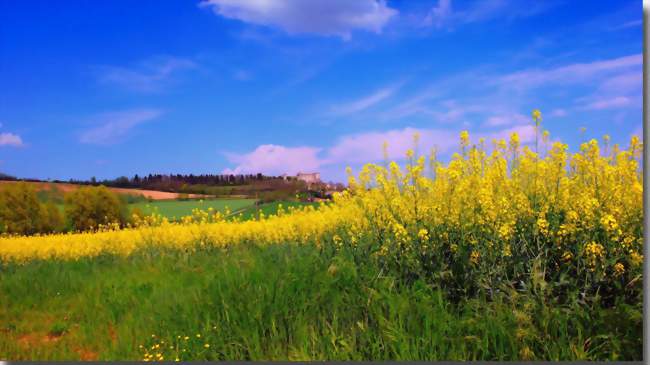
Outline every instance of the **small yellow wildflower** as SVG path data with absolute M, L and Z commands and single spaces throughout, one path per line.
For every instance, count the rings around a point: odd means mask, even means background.
M 619 276 L 620 276 L 625 273 L 625 268 L 623 264 L 621 263 L 616 263 L 614 266 L 614 275 L 618 277 Z
M 538 109 L 534 109 L 532 113 L 532 117 L 534 121 L 535 121 L 538 126 L 539 124 L 539 123 L 542 119 L 542 115 L 540 110 Z
M 469 145 L 469 132 L 466 130 L 464 130 L 460 132 L 460 134 L 461 146 L 465 147 Z
M 511 246 L 508 244 L 507 243 L 504 247 L 503 252 L 503 256 L 506 257 L 511 257 L 512 255 L 511 250 Z
M 477 251 L 472 251 L 470 255 L 470 262 L 475 265 L 478 264 L 480 256 L 480 253 Z
M 422 240 L 428 240 L 429 238 L 429 233 L 427 229 L 423 228 L 419 230 L 418 234 L 418 238 L 419 238 Z

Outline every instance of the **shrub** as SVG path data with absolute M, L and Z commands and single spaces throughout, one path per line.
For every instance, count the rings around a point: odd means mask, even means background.
M 40 231 L 45 232 L 59 232 L 64 230 L 65 220 L 63 214 L 59 208 L 52 202 L 49 202 L 45 204 L 41 204 L 42 230 Z
M 44 215 L 46 211 L 41 203 L 39 202 L 37 194 L 33 186 L 23 182 L 14 184 L 10 184 L 0 191 L 0 229 L 4 232 L 8 233 L 25 235 L 38 233 L 43 231 Z
M 65 210 L 68 221 L 73 229 L 82 231 L 95 229 L 102 225 L 107 225 L 113 223 L 124 224 L 127 220 L 127 206 L 117 195 L 103 186 L 97 187 L 82 187 L 66 195 L 65 200 L 66 205 Z

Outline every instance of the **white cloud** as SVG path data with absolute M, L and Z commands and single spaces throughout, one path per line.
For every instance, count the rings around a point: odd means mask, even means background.
M 525 116 L 525 115 L 518 113 L 511 113 L 513 114 L 498 115 L 492 116 L 487 119 L 484 125 L 489 126 L 501 126 L 517 124 L 523 124 L 531 122 L 531 118 Z
M 327 164 L 340 163 L 347 164 L 376 162 L 383 159 L 383 146 L 384 142 L 388 142 L 387 154 L 389 159 L 394 160 L 403 158 L 407 150 L 414 147 L 414 143 L 413 138 L 416 133 L 420 133 L 420 139 L 418 145 L 421 148 L 431 148 L 436 146 L 439 152 L 444 152 L 457 144 L 458 133 L 447 130 L 404 128 L 405 129 L 392 130 L 381 132 L 369 132 L 349 136 L 345 136 L 338 141 L 335 145 L 328 149 L 326 158 L 324 160 Z
M 251 152 L 243 154 L 226 153 L 226 157 L 232 163 L 237 165 L 233 168 L 227 168 L 221 171 L 225 174 L 252 174 L 261 173 L 273 175 L 289 174 L 294 175 L 298 172 L 308 172 L 338 169 L 342 172 L 346 165 L 353 165 L 382 162 L 384 158 L 383 148 L 384 142 L 388 143 L 387 154 L 388 160 L 401 160 L 405 158 L 407 150 L 416 147 L 414 143 L 414 134 L 419 134 L 419 141 L 417 145 L 419 154 L 425 154 L 435 147 L 439 154 L 445 154 L 453 151 L 459 147 L 459 135 L 460 129 L 455 130 L 443 129 L 423 129 L 407 127 L 407 128 L 373 132 L 367 132 L 340 137 L 331 147 L 323 148 L 306 146 L 298 147 L 289 147 L 271 144 L 261 145 Z M 535 131 L 533 125 L 520 125 L 491 132 L 469 131 L 474 143 L 483 136 L 488 142 L 491 138 L 509 140 L 511 133 L 519 133 L 521 144 L 527 144 L 535 140 Z
M 437 5 L 431 8 L 429 12 L 424 21 L 425 25 L 433 26 L 437 28 L 441 28 L 447 24 L 451 20 L 452 14 L 452 5 L 451 0 L 439 0 Z
M 306 1 L 284 0 L 203 0 L 198 6 L 211 8 L 217 14 L 227 18 L 236 19 L 253 24 L 278 27 L 290 34 L 307 33 L 338 36 L 348 40 L 353 30 L 357 29 L 380 33 L 390 19 L 397 15 L 398 11 L 387 6 L 385 0 L 314 0 Z
M 124 139 L 133 128 L 141 124 L 152 120 L 162 115 L 162 111 L 155 109 L 136 109 L 127 111 L 104 113 L 94 118 L 93 122 L 96 126 L 81 133 L 79 140 L 82 143 L 88 144 L 107 145 L 119 142 Z
M 238 165 L 231 169 L 226 169 L 222 172 L 228 174 L 252 174 L 261 173 L 273 175 L 280 175 L 286 173 L 290 175 L 294 175 L 299 172 L 309 172 L 318 170 L 322 163 L 317 156 L 320 150 L 319 148 L 309 147 L 287 147 L 279 145 L 268 144 L 257 147 L 253 152 L 239 155 L 230 153 L 226 154 L 229 161 Z
M 7 146 L 20 147 L 24 145 L 22 140 L 20 136 L 12 133 L 0 133 L 0 146 Z
M 369 95 L 357 100 L 344 104 L 333 106 L 331 109 L 334 114 L 343 115 L 355 114 L 371 107 L 381 102 L 390 97 L 398 90 L 400 86 L 392 86 L 380 89 Z
M 102 83 L 115 85 L 132 91 L 143 92 L 154 92 L 161 91 L 171 80 L 174 74 L 184 70 L 196 68 L 198 66 L 192 61 L 187 59 L 171 57 L 156 57 L 141 63 L 133 67 L 101 66 L 97 68 L 99 81 Z
M 535 130 L 534 126 L 530 125 L 524 125 L 520 126 L 517 126 L 489 134 L 486 136 L 490 139 L 494 138 L 498 140 L 502 139 L 507 140 L 509 139 L 512 133 L 517 133 L 520 139 L 520 143 L 524 144 L 532 142 L 535 140 Z
M 631 104 L 631 99 L 627 97 L 622 96 L 618 96 L 610 99 L 604 99 L 595 101 L 585 106 L 584 105 L 584 109 L 593 110 L 599 110 L 625 107 Z

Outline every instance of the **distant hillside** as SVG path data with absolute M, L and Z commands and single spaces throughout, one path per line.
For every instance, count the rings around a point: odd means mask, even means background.
M 165 192 L 152 190 L 137 189 L 121 188 L 109 187 L 107 188 L 119 194 L 134 195 L 141 195 L 149 199 L 156 200 L 161 200 L 176 199 L 181 195 L 178 193 Z M 39 182 L 25 182 L 32 185 L 39 191 L 48 190 L 59 190 L 63 192 L 69 192 L 86 185 L 84 185 L 65 183 Z M 200 194 L 186 194 L 188 198 L 206 198 L 211 196 Z M 2 186 L 8 184 L 14 184 L 18 181 L 8 181 L 0 181 L 0 190 Z

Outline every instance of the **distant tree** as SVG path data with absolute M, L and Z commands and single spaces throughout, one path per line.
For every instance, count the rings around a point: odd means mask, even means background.
M 50 212 L 53 208 L 39 202 L 38 196 L 33 186 L 23 182 L 9 185 L 0 190 L 0 230 L 8 233 L 26 235 L 50 232 L 63 228 L 58 220 L 60 216 Z M 56 209 L 55 205 L 51 203 L 49 204 Z
M 61 211 L 53 202 L 50 201 L 45 204 L 41 204 L 41 209 L 42 225 L 41 230 L 44 232 L 62 232 L 65 228 L 65 222 L 63 214 Z
M 0 180 L 14 181 L 18 179 L 17 178 L 13 176 L 0 172 Z
M 125 203 L 114 193 L 109 190 L 103 185 L 98 187 L 83 187 L 67 194 L 65 198 L 65 212 L 70 224 L 73 229 L 82 231 L 96 229 L 100 224 L 104 225 L 112 223 L 118 223 L 122 224 L 126 223 L 127 219 L 128 210 Z

